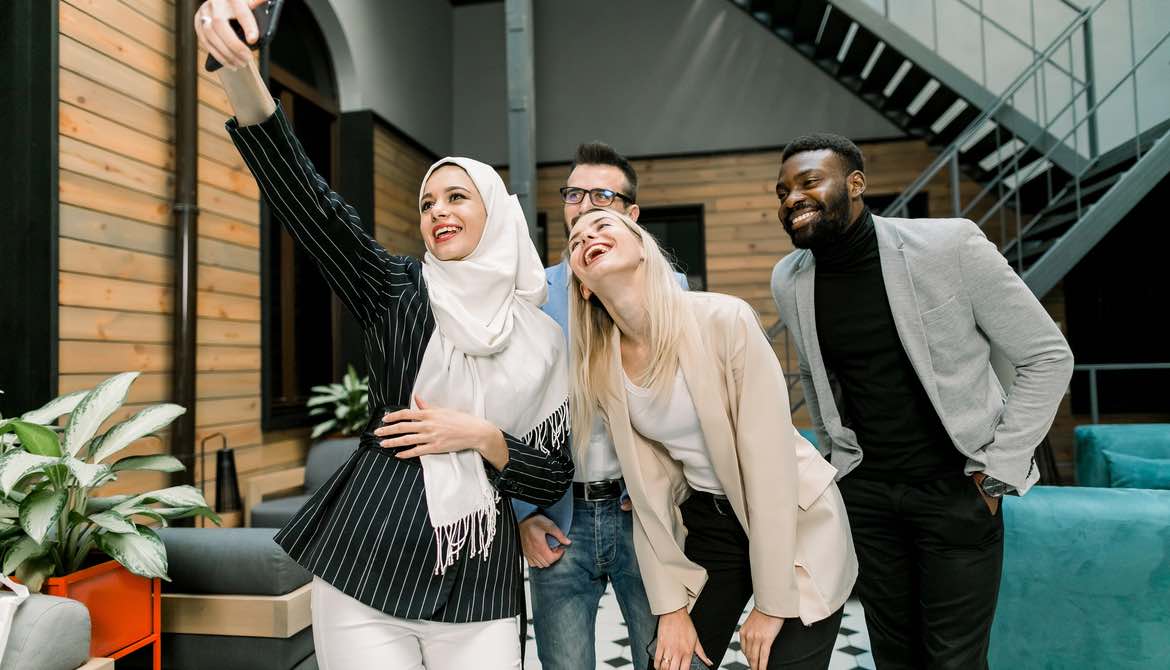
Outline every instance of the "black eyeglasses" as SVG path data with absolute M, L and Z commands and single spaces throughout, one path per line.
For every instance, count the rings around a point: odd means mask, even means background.
M 583 202 L 587 193 L 592 204 L 601 207 L 609 206 L 617 196 L 622 199 L 629 205 L 634 204 L 634 199 L 622 193 L 603 188 L 587 189 L 566 186 L 559 189 L 563 202 L 567 204 L 579 204 Z

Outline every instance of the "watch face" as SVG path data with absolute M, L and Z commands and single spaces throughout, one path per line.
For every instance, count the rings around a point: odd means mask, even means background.
M 998 497 L 1005 494 L 1009 487 L 1006 483 L 989 476 L 983 479 L 981 486 L 982 490 L 988 495 L 994 497 Z

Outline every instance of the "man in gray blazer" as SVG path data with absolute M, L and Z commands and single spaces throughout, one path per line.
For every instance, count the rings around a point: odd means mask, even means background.
M 1003 527 L 998 511 L 999 496 L 1023 494 L 1040 478 L 1032 454 L 1049 429 L 1072 373 L 1072 355 L 1062 333 L 1032 293 L 975 224 L 966 219 L 889 219 L 871 214 L 863 202 L 866 180 L 861 151 L 845 137 L 821 134 L 797 138 L 785 148 L 776 187 L 779 219 L 797 249 L 774 266 L 771 291 L 796 344 L 805 398 L 823 453 L 838 468 L 860 564 L 857 592 L 864 607 L 877 668 L 984 668 L 1002 567 Z M 993 354 L 1015 373 L 1007 391 L 992 366 Z

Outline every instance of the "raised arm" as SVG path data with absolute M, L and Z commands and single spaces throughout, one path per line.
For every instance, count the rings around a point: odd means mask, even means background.
M 210 0 L 196 13 L 195 22 L 201 45 L 225 64 L 217 73 L 236 116 L 227 123 L 228 132 L 256 180 L 271 211 L 302 248 L 313 258 L 331 287 L 362 325 L 373 321 L 383 298 L 393 296 L 394 287 L 404 284 L 391 276 L 400 265 L 363 229 L 357 211 L 332 190 L 310 162 L 279 105 L 273 101 L 246 46 L 235 35 L 227 23 L 244 3 Z M 246 34 L 255 28 L 251 13 L 246 12 L 240 20 Z

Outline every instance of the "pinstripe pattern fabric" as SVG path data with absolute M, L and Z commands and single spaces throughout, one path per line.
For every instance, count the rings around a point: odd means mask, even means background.
M 519 538 L 510 497 L 547 507 L 560 498 L 572 480 L 572 462 L 565 431 L 551 429 L 558 423 L 556 414 L 524 438 L 504 434 L 511 458 L 500 473 L 485 463 L 489 478 L 500 493 L 498 532 L 487 559 L 462 557 L 442 575 L 435 575 L 434 533 L 428 515 L 421 465 L 416 459 L 400 460 L 381 448 L 372 432 L 386 409 L 408 405 L 425 348 L 435 327 L 418 259 L 391 255 L 361 228 L 357 212 L 334 193 L 313 168 L 279 106 L 274 116 L 260 124 L 239 127 L 234 118 L 227 123 L 228 131 L 258 183 L 273 215 L 314 259 L 324 277 L 361 326 L 370 379 L 371 423 L 362 437 L 359 449 L 276 536 L 277 542 L 300 564 L 349 596 L 395 617 L 461 623 L 496 619 L 518 615 L 523 607 Z

